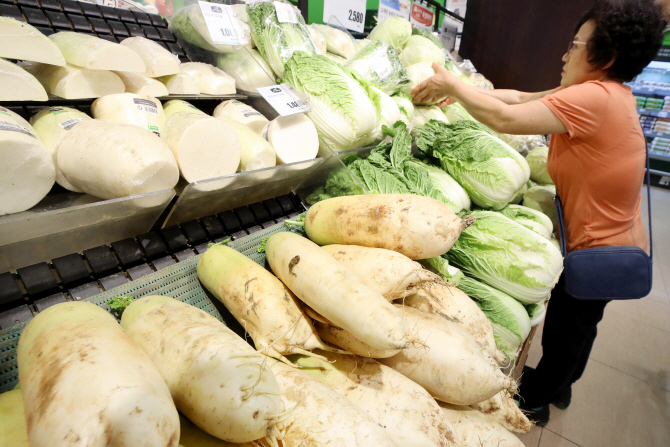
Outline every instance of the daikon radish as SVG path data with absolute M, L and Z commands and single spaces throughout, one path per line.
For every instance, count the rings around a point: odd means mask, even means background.
M 25 62 L 18 64 L 24 69 L 34 76 L 43 86 L 47 93 L 66 99 L 78 99 L 97 98 L 102 96 L 126 92 L 123 81 L 117 75 L 110 71 L 85 69 L 69 65 L 63 67 L 31 62 Z
M 272 70 L 256 49 L 241 48 L 229 53 L 223 53 L 217 54 L 215 61 L 217 67 L 221 69 L 235 79 L 236 88 L 249 92 L 256 92 L 256 88 L 276 85 L 277 83 Z
M 239 171 L 243 172 L 272 167 L 277 164 L 277 159 L 274 148 L 263 138 L 246 125 L 232 119 L 224 117 L 217 118 L 235 130 L 241 145 L 241 157 Z
M 19 66 L 0 58 L 0 85 L 2 85 L 2 89 L 0 89 L 0 101 L 47 101 L 48 97 L 44 88 L 36 78 Z
M 463 230 L 474 222 L 473 218 L 465 220 L 461 219 L 446 205 L 432 198 L 409 194 L 374 194 L 372 195 L 346 196 L 327 199 L 317 203 L 308 210 L 305 220 L 305 229 L 310 239 L 320 245 L 340 244 L 355 245 L 389 249 L 403 254 L 412 259 L 425 259 L 443 254 L 451 248 Z
M 54 165 L 56 169 L 56 182 L 64 188 L 74 192 L 82 192 L 75 187 L 64 177 L 57 164 L 57 146 L 60 141 L 70 129 L 80 122 L 92 119 L 88 115 L 75 109 L 66 107 L 48 107 L 41 110 L 30 119 L 30 123 L 33 127 L 39 137 L 51 154 Z
M 165 296 L 150 296 L 139 299 L 128 306 L 122 314 L 121 325 L 136 342 L 147 352 L 168 386 L 177 407 L 186 417 L 207 433 L 229 442 L 248 442 L 268 436 L 272 438 L 276 430 L 275 425 L 280 419 L 281 404 L 279 386 L 267 363 L 268 358 L 258 353 L 243 340 L 214 317 L 195 307 Z
M 8 109 L 0 107 L 0 215 L 9 214 L 27 210 L 42 200 L 52 188 L 56 177 L 56 170 L 50 153 L 38 137 L 35 131 L 30 124 L 18 115 Z
M 524 447 L 524 445 L 515 435 L 511 433 L 496 421 L 477 411 L 469 407 L 445 404 L 441 402 L 440 407 L 447 418 L 452 424 L 458 434 L 458 438 L 462 446 L 503 447 Z
M 166 120 L 161 103 L 156 98 L 149 96 L 130 93 L 120 93 L 122 94 L 108 95 L 100 98 L 94 101 L 91 106 L 91 111 L 94 118 L 119 124 L 131 124 L 148 130 L 160 137 L 164 134 L 166 125 Z
M 329 349 L 318 337 L 309 319 L 303 314 L 295 297 L 277 278 L 261 266 L 234 249 L 222 245 L 210 247 L 201 257 L 197 265 L 198 276 L 203 285 L 220 301 L 224 304 L 250 335 L 257 350 L 276 358 L 286 355 L 300 353 L 318 348 Z
M 179 74 L 164 76 L 157 79 L 166 86 L 170 95 L 195 95 L 200 94 L 200 91 L 197 80 L 187 74 L 181 73 Z
M 237 100 L 228 100 L 219 104 L 215 109 L 212 115 L 217 118 L 224 117 L 232 119 L 246 125 L 247 126 L 257 133 L 262 134 L 264 127 L 270 122 L 263 115 L 251 107 Z
M 170 100 L 163 104 L 163 108 L 166 119 L 172 115 L 176 113 L 182 112 L 186 112 L 193 113 L 206 116 L 206 114 L 196 107 L 189 103 L 185 101 L 181 100 Z
M 522 411 L 518 407 L 509 392 L 504 390 L 487 400 L 469 406 L 495 420 L 508 430 L 512 432 L 522 433 L 526 433 L 530 431 L 533 425 Z
M 316 351 L 329 361 L 307 357 L 300 357 L 292 359 L 306 373 L 338 392 L 359 408 L 366 412 L 370 417 L 386 430 L 387 434 L 399 445 L 407 447 L 457 446 L 456 433 L 436 402 L 427 391 L 391 368 L 370 359 Z
M 23 390 L 16 389 L 11 391 L 0 394 L 0 445 L 7 447 L 30 447 L 26 423 L 23 398 Z
M 276 378 L 282 393 L 281 397 L 285 407 L 290 413 L 284 424 L 283 446 L 328 447 L 399 447 L 384 429 L 367 414 L 337 392 L 301 371 L 274 360 L 270 360 L 272 370 Z
M 212 117 L 188 112 L 180 112 L 171 115 L 166 124 L 165 140 L 172 151 L 179 166 L 181 174 L 187 182 L 192 182 L 234 174 L 237 170 L 240 163 L 240 142 L 233 128 Z
M 137 126 L 111 123 L 99 120 L 90 120 L 78 124 L 61 139 L 57 151 L 57 159 L 59 168 L 68 181 L 76 188 L 91 195 L 105 199 L 117 198 L 173 188 L 177 184 L 179 177 L 179 168 L 169 147 L 152 132 Z
M 59 48 L 67 63 L 78 67 L 99 70 L 137 72 L 142 73 L 146 72 L 146 67 L 140 56 L 130 48 L 90 35 L 68 31 L 62 31 L 48 36 Z
M 374 289 L 361 281 L 341 264 L 312 242 L 296 234 L 287 232 L 280 232 L 270 236 L 266 244 L 266 256 L 269 264 L 275 274 L 298 298 L 337 326 L 344 329 L 360 340 L 375 348 L 382 350 L 403 349 L 407 344 L 404 322 L 399 312 Z
M 47 37 L 38 30 L 27 23 L 8 17 L 0 17 L 0 57 L 5 58 L 19 60 L 39 62 L 59 66 L 65 66 L 65 59 L 56 45 Z
M 255 443 L 234 444 L 221 440 L 210 435 L 200 429 L 194 424 L 182 415 L 180 415 L 181 430 L 179 443 L 179 447 L 260 447 Z
M 199 62 L 189 62 L 181 64 L 181 72 L 187 74 L 197 80 L 200 93 L 214 95 L 236 94 L 235 80 L 229 75 L 218 68 L 211 65 Z
M 328 25 L 318 24 L 312 24 L 311 27 L 321 34 L 325 38 L 327 46 L 327 51 L 347 59 L 352 57 L 355 53 L 355 49 L 350 35 L 344 31 Z
M 121 79 L 125 86 L 125 92 L 155 97 L 161 97 L 169 95 L 167 87 L 162 82 L 147 76 L 140 73 L 126 72 L 114 72 Z
M 391 357 L 399 353 L 401 349 L 385 350 L 377 349 L 357 339 L 352 335 L 343 329 L 326 322 L 315 320 L 313 323 L 319 337 L 323 340 L 342 349 L 358 356 L 370 358 L 386 358 Z
M 470 405 L 488 399 L 504 389 L 515 390 L 517 385 L 511 378 L 503 374 L 493 358 L 466 332 L 456 324 L 438 316 L 424 313 L 413 308 L 398 306 L 411 335 L 425 346 L 416 344 L 402 351 L 397 355 L 380 361 L 406 376 L 426 389 L 435 399 L 460 405 Z
M 413 289 L 407 290 L 413 286 L 428 282 L 441 281 L 439 276 L 427 270 L 420 264 L 400 253 L 386 249 L 365 247 L 354 245 L 342 245 L 335 244 L 322 247 L 325 251 L 355 274 L 362 280 L 374 288 L 390 301 L 406 296 Z
M 167 386 L 145 351 L 129 337 L 112 316 L 103 309 L 91 303 L 75 301 L 57 304 L 39 313 L 25 328 L 18 342 L 17 357 L 21 387 L 23 392 L 28 433 L 31 447 L 50 447 L 84 445 L 92 447 L 127 446 L 177 447 L 179 438 L 179 417 Z
M 158 43 L 143 37 L 128 37 L 121 42 L 121 45 L 132 50 L 140 56 L 146 68 L 145 75 L 151 77 L 157 77 L 181 73 L 180 64 L 178 57 L 158 44 Z
M 319 140 L 316 128 L 311 120 L 305 114 L 295 114 L 288 116 L 279 116 L 267 124 L 263 130 L 263 137 L 271 144 L 275 151 L 277 159 L 277 164 L 285 164 L 314 159 L 317 155 L 319 148 Z

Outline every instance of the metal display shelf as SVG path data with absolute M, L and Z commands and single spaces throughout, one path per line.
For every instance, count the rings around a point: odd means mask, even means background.
M 670 117 L 670 112 L 668 111 L 652 110 L 648 109 L 638 108 L 637 110 L 639 115 L 650 116 L 655 117 L 666 118 Z
M 666 161 L 670 162 L 670 154 L 665 154 L 652 151 L 650 151 L 649 154 L 649 158 L 662 161 Z
M 649 131 L 644 131 L 644 135 L 649 138 L 657 138 L 655 137 L 670 139 L 670 133 L 665 133 Z
M 636 89 L 632 89 L 632 94 L 640 96 L 670 96 L 670 90 L 660 89 L 634 88 Z

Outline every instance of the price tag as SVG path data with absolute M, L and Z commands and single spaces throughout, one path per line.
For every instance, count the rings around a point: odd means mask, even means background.
M 455 48 L 458 29 L 457 24 L 452 22 L 445 17 L 443 21 L 440 37 L 441 40 L 448 52 L 452 52 Z
M 659 111 L 658 116 L 662 118 L 667 118 L 668 116 L 668 112 L 660 112 Z
M 280 2 L 272 2 L 274 4 L 278 22 L 283 23 L 293 23 L 297 24 L 298 22 L 296 13 L 296 9 L 291 5 L 286 3 Z
M 366 14 L 366 0 L 324 0 L 323 18 L 323 22 L 327 24 L 340 25 L 347 29 L 358 32 L 363 32 Z M 331 21 L 331 17 L 335 17 L 338 21 Z
M 268 87 L 257 88 L 258 93 L 282 116 L 286 116 L 301 113 L 305 113 L 311 110 L 308 103 L 300 98 L 290 85 L 286 84 L 282 84 Z
M 248 44 L 240 27 L 238 20 L 234 11 L 230 5 L 217 4 L 200 1 L 198 1 L 201 10 L 207 27 L 211 37 L 212 43 L 217 44 L 237 46 Z
M 385 81 L 393 72 L 393 68 L 390 61 L 384 57 L 377 66 L 373 67 L 373 69 L 379 77 L 379 81 Z

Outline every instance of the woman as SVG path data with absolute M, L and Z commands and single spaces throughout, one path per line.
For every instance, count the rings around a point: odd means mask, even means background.
M 653 58 L 660 47 L 664 24 L 659 6 L 652 0 L 599 1 L 579 22 L 575 36 L 563 58 L 564 64 L 560 88 L 535 94 L 509 90 L 484 90 L 468 86 L 439 65 L 434 64 L 436 75 L 418 85 L 412 92 L 416 103 L 433 103 L 448 97 L 440 106 L 455 100 L 464 106 L 473 117 L 497 132 L 512 134 L 552 134 L 547 168 L 564 205 L 567 251 L 600 246 L 636 246 L 646 249 L 646 237 L 640 214 L 641 190 L 645 163 L 645 140 L 636 110 L 636 102 L 630 90 L 623 82 L 632 80 Z M 580 301 L 566 294 L 561 279 L 551 294 L 542 337 L 543 356 L 537 368 L 524 373 L 520 390 L 521 408 L 542 427 L 549 421 L 549 403 L 561 408 L 568 408 L 571 396 L 571 386 L 583 374 L 596 334 L 596 325 L 602 318 L 606 301 Z

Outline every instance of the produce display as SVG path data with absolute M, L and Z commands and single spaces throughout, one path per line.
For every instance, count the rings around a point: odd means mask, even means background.
M 57 45 L 51 40 L 34 27 L 25 22 L 8 17 L 0 17 L 0 57 L 4 58 L 37 62 L 59 66 L 64 66 L 66 62 L 64 57 Z
M 48 99 L 47 94 L 44 88 L 35 77 L 19 66 L 3 59 L 0 59 L 0 85 L 4 86 L 0 94 L 0 101 L 15 101 L 19 100 L 32 101 L 45 101 Z
M 97 98 L 107 95 L 125 92 L 125 86 L 121 78 L 111 71 L 82 68 L 71 65 L 60 66 L 31 62 L 22 62 L 18 65 L 32 75 L 41 83 L 47 93 L 66 99 L 76 99 Z
M 144 63 L 146 70 L 144 71 L 147 76 L 152 78 L 180 73 L 180 62 L 178 58 L 157 43 L 143 37 L 130 37 L 121 41 L 121 45 L 131 49 L 138 54 Z
M 85 34 L 67 31 L 61 31 L 49 37 L 57 46 L 68 64 L 83 68 L 98 70 L 105 70 L 138 72 L 142 73 L 146 72 L 146 66 L 140 55 L 128 47 Z
M 170 95 L 196 95 L 201 93 L 199 87 L 197 79 L 185 73 L 180 73 L 178 74 L 163 76 L 158 78 L 166 87 Z

